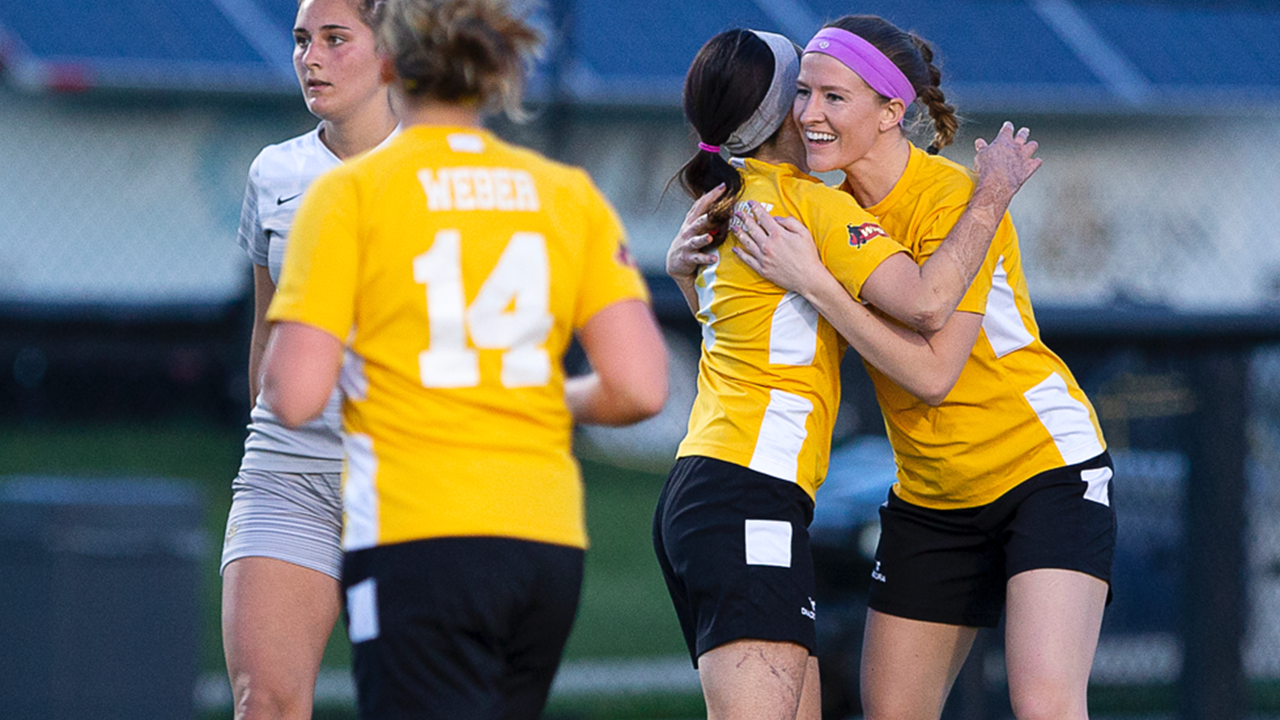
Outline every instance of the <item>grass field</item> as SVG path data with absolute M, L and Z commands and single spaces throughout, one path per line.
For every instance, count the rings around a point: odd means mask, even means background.
M 201 491 L 206 503 L 207 554 L 201 561 L 201 672 L 223 672 L 219 622 L 218 552 L 230 499 L 230 484 L 240 462 L 242 435 L 239 429 L 191 422 L 178 424 L 71 427 L 0 426 L 0 475 L 101 476 L 165 477 L 189 481 Z M 584 462 L 588 502 L 588 523 L 592 540 L 578 620 L 566 654 L 566 660 L 682 655 L 685 650 L 652 550 L 650 535 L 651 513 L 663 480 L 662 476 Z M 588 699 L 551 706 L 573 717 L 688 717 L 702 712 L 700 698 L 638 695 L 605 703 Z M 343 631 L 335 632 L 325 657 L 325 667 L 340 668 L 348 664 L 349 650 Z M 349 717 L 344 711 L 325 709 L 325 718 Z

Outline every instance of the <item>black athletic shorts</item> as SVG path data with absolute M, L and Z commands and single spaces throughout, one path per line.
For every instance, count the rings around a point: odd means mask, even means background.
M 793 642 L 815 653 L 814 573 L 807 529 L 813 515 L 813 504 L 807 493 L 795 484 L 730 463 L 705 457 L 694 456 L 677 459 L 658 500 L 653 529 L 655 550 L 694 665 L 701 654 L 729 642 L 742 639 Z
M 357 692 L 358 716 L 363 720 L 377 719 L 504 720 L 539 718 L 576 613 L 582 581 L 584 552 L 576 548 L 497 537 L 460 537 L 412 541 L 345 553 L 342 582 L 348 599 L 345 616 L 353 645 L 353 670 Z
M 917 620 L 973 627 L 996 627 L 1003 611 L 1008 578 L 1026 570 L 1052 568 L 1079 571 L 1110 583 L 1116 532 L 1116 516 L 1111 501 L 1112 463 L 1108 452 L 1084 462 L 1040 473 L 1022 483 L 988 505 L 954 510 L 931 510 L 902 501 L 891 489 L 888 501 L 880 508 L 881 534 L 871 583 L 869 607 L 886 614 Z

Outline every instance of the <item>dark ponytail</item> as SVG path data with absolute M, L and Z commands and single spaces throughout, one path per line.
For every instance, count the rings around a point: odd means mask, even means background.
M 686 77 L 683 94 L 684 112 L 700 142 L 712 146 L 724 145 L 733 133 L 756 112 L 769 89 L 774 72 L 774 57 L 766 42 L 748 30 L 737 29 L 723 32 L 710 39 L 700 50 L 691 65 Z M 700 148 L 677 173 L 680 185 L 694 199 L 723 183 L 726 190 L 707 213 L 712 226 L 713 244 L 722 241 L 726 235 L 726 228 L 743 186 L 740 174 L 721 155 Z
M 917 94 L 917 99 L 929 114 L 933 128 L 933 137 L 928 149 L 931 154 L 952 143 L 959 128 L 959 120 L 954 106 L 948 103 L 940 86 L 942 73 L 934 64 L 934 50 L 928 42 L 914 34 L 904 31 L 880 17 L 871 15 L 853 15 L 843 17 L 829 24 L 857 35 L 876 47 L 903 72 Z

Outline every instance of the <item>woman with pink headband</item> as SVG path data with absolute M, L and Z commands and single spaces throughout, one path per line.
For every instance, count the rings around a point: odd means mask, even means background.
M 790 113 L 800 66 L 798 47 L 781 35 L 733 29 L 715 36 L 698 52 L 685 81 L 684 111 L 699 137 L 698 150 L 678 175 L 682 185 L 695 198 L 719 184 L 727 189 L 719 200 L 700 200 L 696 214 L 706 210 L 723 245 L 708 249 L 709 264 L 694 273 L 673 272 L 704 331 L 698 393 L 685 437 L 655 512 L 655 549 L 694 664 L 700 670 L 709 718 L 817 720 L 820 710 L 814 627 L 816 612 L 807 528 L 812 517 L 814 493 L 825 473 L 839 393 L 839 363 L 845 344 L 806 300 L 758 277 L 737 255 L 736 229 L 728 223 L 735 203 L 761 202 L 806 224 L 819 239 L 825 264 L 839 274 L 847 291 L 899 309 L 906 321 L 944 320 L 960 300 L 1013 193 L 1039 163 L 1029 158 L 1035 147 L 1015 140 L 1010 126 L 981 158 L 984 175 L 983 195 L 991 202 L 957 223 L 955 238 L 926 268 L 916 264 L 853 199 L 805 174 L 803 140 Z M 894 380 L 925 395 L 950 382 L 935 371 L 939 362 L 921 336 L 862 311 L 845 334 L 854 347 L 892 369 Z M 877 278 L 881 289 L 872 295 L 870 278 Z
M 873 572 L 862 662 L 862 699 L 866 718 L 877 720 L 937 718 L 980 627 L 995 627 L 1006 612 L 1006 662 L 1013 709 L 1019 720 L 1087 718 L 1086 690 L 1109 587 L 1116 530 L 1110 487 L 1112 467 L 1094 410 L 1065 364 L 1041 342 L 1023 273 L 1016 232 L 1006 214 L 975 280 L 944 328 L 925 337 L 943 356 L 966 355 L 957 383 L 941 400 L 921 399 L 893 381 L 894 370 L 865 355 L 898 464 L 898 478 L 881 510 L 882 532 Z M 844 170 L 847 191 L 921 262 L 928 261 L 966 208 L 979 201 L 970 172 L 932 153 L 952 140 L 957 127 L 954 109 L 945 102 L 929 45 L 876 16 L 848 16 L 829 24 L 808 43 L 802 62 L 793 114 L 804 135 L 809 166 L 815 171 Z M 805 297 L 843 334 L 850 332 L 863 309 L 823 267 L 804 225 L 754 206 L 740 216 L 743 259 L 766 278 Z M 902 127 L 907 108 L 918 100 L 933 117 L 934 135 L 929 154 L 912 145 Z

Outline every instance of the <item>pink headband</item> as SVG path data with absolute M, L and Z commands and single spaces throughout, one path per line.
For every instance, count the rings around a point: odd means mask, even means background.
M 715 145 L 711 145 L 700 141 L 697 146 L 703 151 L 714 154 L 718 154 L 720 150 L 720 146 Z
M 814 52 L 828 55 L 836 59 L 858 75 L 874 90 L 885 97 L 902 99 L 908 105 L 915 100 L 917 94 L 910 82 L 898 67 L 870 42 L 848 31 L 833 27 L 827 27 L 819 31 L 805 47 L 805 53 Z

